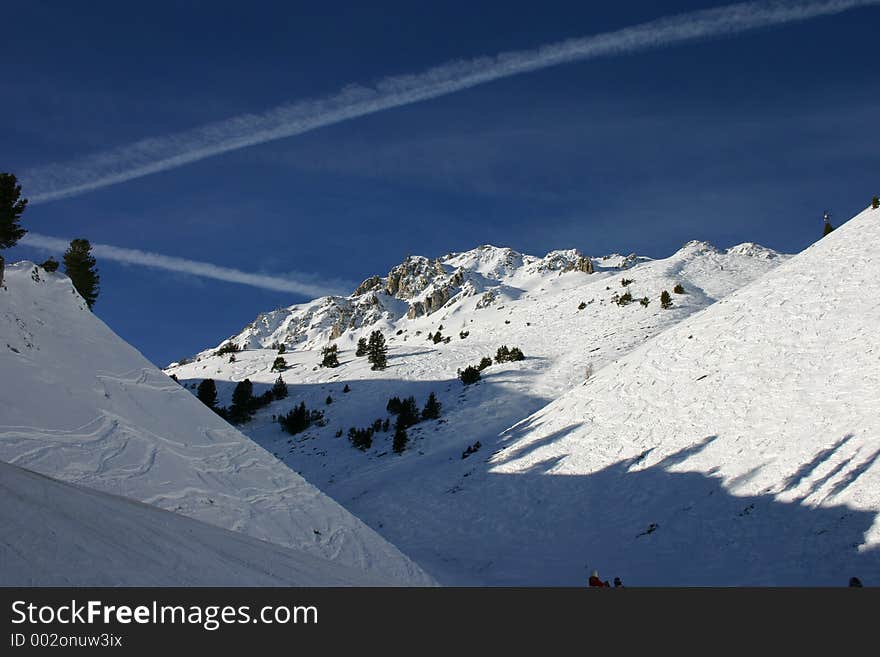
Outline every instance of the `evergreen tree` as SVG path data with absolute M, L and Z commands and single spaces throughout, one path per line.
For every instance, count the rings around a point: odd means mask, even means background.
M 360 338 L 357 343 L 357 348 L 355 354 L 358 357 L 366 356 L 368 347 L 366 338 Z
M 668 291 L 663 290 L 660 297 L 661 308 L 668 309 L 672 307 L 672 302 L 671 297 Z
M 332 404 L 333 401 L 331 396 L 329 394 L 325 400 L 325 404 L 328 405 Z
M 286 351 L 286 347 L 284 343 L 282 343 L 278 345 L 278 349 L 277 350 L 279 355 L 284 354 Z
M 478 369 L 472 366 L 468 366 L 463 370 L 459 370 L 459 377 L 463 384 L 468 385 L 479 381 L 481 377 L 480 372 Z
M 217 401 L 217 391 L 215 383 L 213 379 L 208 378 L 203 380 L 198 386 L 196 396 L 200 401 L 210 408 L 215 408 Z
M 272 393 L 275 400 L 280 400 L 286 398 L 288 395 L 288 389 L 287 385 L 280 374 L 279 375 L 274 384 L 272 389 Z
M 399 418 L 395 428 L 392 446 L 394 453 L 400 454 L 404 451 L 408 442 L 408 438 L 405 427 L 401 424 Z
M 876 209 L 880 208 L 880 197 L 876 196 L 872 197 L 872 201 L 871 205 L 872 209 Z
M 400 398 L 395 396 L 395 397 L 390 398 L 386 405 L 386 411 L 393 414 L 399 414 L 401 409 L 402 402 L 401 402 Z
M 343 389 L 343 393 L 347 393 L 351 390 L 348 384 L 345 384 L 344 388 Z
M 684 288 L 683 287 L 680 283 L 678 283 L 673 287 L 673 292 L 676 294 L 684 294 L 685 292 Z
M 283 371 L 287 369 L 287 365 L 286 361 L 282 356 L 278 356 L 274 361 L 270 371 Z
M 321 366 L 323 367 L 334 368 L 339 366 L 338 355 L 338 348 L 336 344 L 333 344 L 326 347 L 322 348 L 322 359 Z
M 253 386 L 249 379 L 245 379 L 236 385 L 232 397 L 232 402 L 228 410 L 230 421 L 236 423 L 243 423 L 250 420 L 253 401 Z
M 0 249 L 11 248 L 28 232 L 19 225 L 20 218 L 29 200 L 20 198 L 21 187 L 17 182 L 16 175 L 9 173 L 0 173 Z
M 437 400 L 434 392 L 431 392 L 421 414 L 422 419 L 426 420 L 429 419 L 438 419 L 440 416 L 442 405 Z
M 492 365 L 493 360 L 489 357 L 483 357 L 477 367 L 478 370 L 481 371 Z
M 292 435 L 295 435 L 305 430 L 310 426 L 312 417 L 306 408 L 305 403 L 303 401 L 286 414 L 278 416 L 278 421 L 284 431 Z
M 400 408 L 397 419 L 397 423 L 402 425 L 407 428 L 418 423 L 420 419 L 420 413 L 414 397 L 411 396 L 401 401 Z
M 830 214 L 826 211 L 824 215 L 824 220 L 823 237 L 827 235 L 835 229 L 830 222 Z
M 51 257 L 40 265 L 45 271 L 51 273 L 57 271 L 59 264 L 54 258 Z
M 20 218 L 27 205 L 28 201 L 20 197 L 21 187 L 17 182 L 16 175 L 9 173 L 0 173 L 0 250 L 12 247 L 28 232 L 20 226 Z M 0 286 L 3 282 L 5 264 L 3 257 L 0 255 Z
M 380 330 L 376 330 L 371 333 L 367 347 L 367 352 L 368 360 L 371 364 L 371 370 L 384 370 L 387 366 L 387 348 L 384 337 Z
M 99 277 L 96 267 L 96 260 L 91 254 L 91 243 L 85 239 L 73 239 L 63 257 L 66 273 L 77 291 L 84 299 L 91 310 L 99 293 Z

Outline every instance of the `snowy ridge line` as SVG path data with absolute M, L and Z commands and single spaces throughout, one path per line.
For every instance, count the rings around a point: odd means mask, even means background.
M 643 51 L 801 21 L 880 4 L 880 0 L 778 0 L 769 2 L 747 2 L 662 18 L 611 32 L 546 45 L 532 50 L 505 52 L 495 56 L 450 62 L 417 74 L 386 77 L 371 87 L 351 85 L 329 97 L 305 100 L 281 106 L 259 114 L 247 114 L 168 136 L 150 138 L 64 164 L 52 164 L 26 172 L 23 179 L 32 192 L 31 203 L 40 203 L 71 196 L 173 168 L 231 151 L 304 133 L 322 127 L 389 109 L 447 95 L 493 81 L 567 63 Z

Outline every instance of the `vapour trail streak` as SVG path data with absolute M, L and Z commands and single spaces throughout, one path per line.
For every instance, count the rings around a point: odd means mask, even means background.
M 124 263 L 138 265 L 242 284 L 270 290 L 300 294 L 309 297 L 317 297 L 335 294 L 347 294 L 340 284 L 333 283 L 325 285 L 299 281 L 287 278 L 252 273 L 208 263 L 158 254 L 150 252 L 101 244 L 92 244 L 92 252 L 97 257 Z M 20 240 L 20 244 L 34 248 L 57 252 L 64 252 L 69 244 L 69 240 L 29 232 Z
M 372 87 L 350 86 L 332 96 L 287 104 L 259 114 L 247 114 L 172 135 L 145 139 L 126 146 L 95 154 L 73 162 L 50 165 L 26 172 L 22 177 L 33 204 L 67 197 L 180 166 L 226 152 L 295 135 L 365 115 L 442 96 L 500 79 L 566 63 L 629 53 L 738 33 L 840 13 L 855 8 L 879 5 L 880 0 L 816 0 L 806 1 L 778 0 L 770 2 L 747 2 L 663 18 L 615 31 L 546 45 L 532 50 L 506 52 L 495 56 L 450 62 L 418 74 L 384 78 Z

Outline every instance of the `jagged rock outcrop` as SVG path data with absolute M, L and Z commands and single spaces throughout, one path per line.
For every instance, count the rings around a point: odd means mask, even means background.
M 426 289 L 437 276 L 442 276 L 446 274 L 443 266 L 438 259 L 431 260 L 420 256 L 408 256 L 403 262 L 392 269 L 388 275 L 385 290 L 388 295 L 403 299 L 411 299 Z
M 353 296 L 359 296 L 368 292 L 377 290 L 382 287 L 383 281 L 382 277 L 378 276 L 371 276 L 362 282 L 353 293 Z

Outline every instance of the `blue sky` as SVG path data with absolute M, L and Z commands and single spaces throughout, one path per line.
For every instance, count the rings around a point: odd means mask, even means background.
M 861 210 L 880 189 L 875 139 L 880 112 L 876 36 L 880 7 L 868 7 L 812 20 L 694 43 L 548 68 L 233 152 L 27 209 L 22 223 L 34 233 L 74 237 L 261 273 L 352 283 L 387 270 L 409 253 L 433 256 L 490 242 L 535 254 L 572 246 L 595 256 L 614 251 L 664 257 L 689 239 L 705 239 L 723 247 L 750 240 L 787 252 L 801 251 L 821 234 L 821 211 L 831 209 L 836 223 Z M 327 3 L 115 2 L 68 3 L 33 0 L 15 5 L 15 30 L 7 30 L 0 51 L 8 65 L 0 81 L 0 171 L 22 172 L 290 102 L 334 94 L 350 83 L 369 84 L 390 75 L 414 73 L 449 61 L 536 47 L 722 3 L 440 2 Z M 94 311 L 158 365 L 219 342 L 265 310 L 306 300 L 297 295 L 98 259 L 103 287 Z M 5 254 L 8 260 L 46 258 L 47 252 L 20 245 Z

